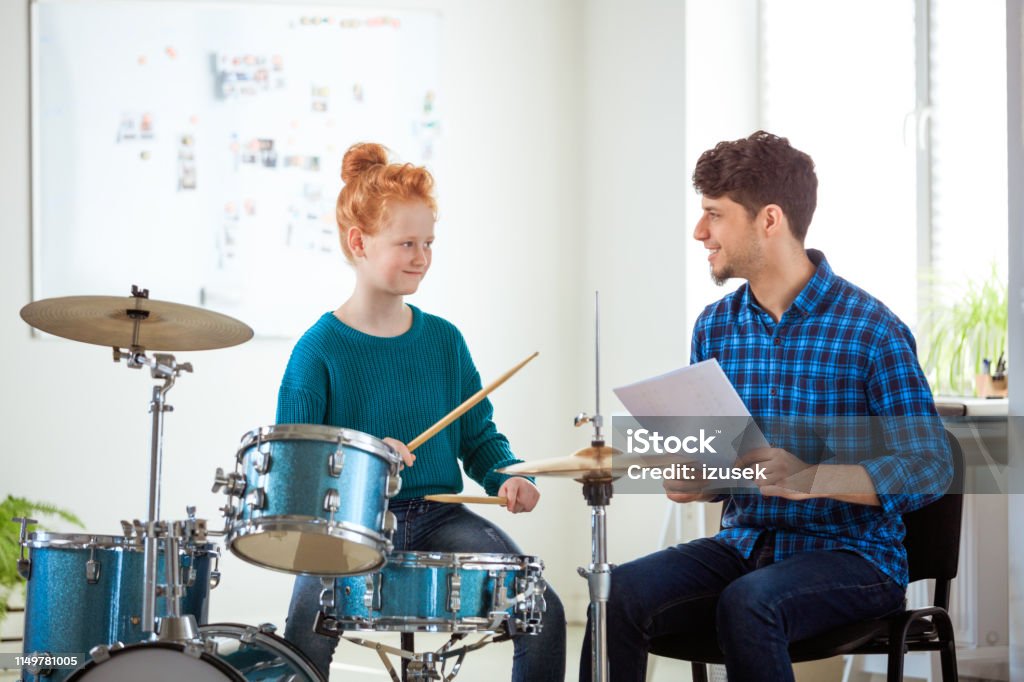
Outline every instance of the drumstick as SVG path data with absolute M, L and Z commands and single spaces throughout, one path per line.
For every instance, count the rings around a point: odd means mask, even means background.
M 425 495 L 424 500 L 446 503 L 485 504 L 489 504 L 507 506 L 508 499 L 503 496 L 474 496 L 443 494 Z
M 480 390 L 408 444 L 407 449 L 411 452 L 442 430 L 448 425 L 474 406 L 490 393 L 501 385 L 524 366 L 537 356 L 539 352 L 534 353 L 493 382 Z

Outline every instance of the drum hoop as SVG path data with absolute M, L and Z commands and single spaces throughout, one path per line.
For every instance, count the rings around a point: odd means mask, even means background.
M 342 575 L 359 575 L 376 572 L 385 564 L 384 557 L 390 544 L 386 537 L 364 527 L 347 522 L 329 522 L 317 517 L 287 515 L 262 517 L 234 524 L 228 531 L 225 539 L 227 548 L 236 556 L 247 562 L 262 568 L 295 575 L 305 575 L 331 577 Z M 301 530 L 319 535 L 327 535 L 340 539 L 349 540 L 368 547 L 381 549 L 382 561 L 375 566 L 355 574 L 315 573 L 283 569 L 263 563 L 235 549 L 234 544 L 237 539 L 262 533 L 289 530 Z
M 139 552 L 143 551 L 143 538 L 100 534 L 72 533 L 57 533 L 46 531 L 35 531 L 30 533 L 25 543 L 26 548 L 43 549 L 47 548 L 77 550 L 100 549 L 116 549 Z M 219 549 L 215 543 L 209 542 L 202 543 L 187 543 L 180 545 L 180 551 L 189 551 L 195 554 L 214 554 L 219 555 Z
M 530 555 L 471 553 L 447 553 L 404 550 L 390 553 L 386 556 L 388 565 L 393 565 L 413 568 L 422 567 L 464 568 L 470 570 L 516 570 L 533 567 L 542 570 L 543 564 L 539 557 Z
M 185 646 L 179 643 L 163 641 L 148 641 L 135 643 L 116 649 L 112 649 L 108 651 L 110 658 L 122 655 L 126 655 L 135 650 L 153 648 L 169 649 L 176 650 L 184 655 L 188 655 L 185 651 Z M 210 664 L 231 679 L 240 682 L 245 682 L 245 678 L 240 675 L 234 668 L 214 655 L 204 651 L 199 654 L 198 658 Z M 81 679 L 87 672 L 101 664 L 92 659 L 76 671 L 68 678 L 68 682 Z
M 299 664 L 301 672 L 312 680 L 319 680 L 320 676 L 311 660 L 297 647 L 287 640 L 273 632 L 268 632 L 256 627 L 230 622 L 221 622 L 198 626 L 202 637 L 230 636 L 236 638 L 239 642 L 248 643 L 242 638 L 251 634 L 252 640 L 262 642 L 277 654 L 284 652 L 295 657 L 290 662 Z M 255 629 L 255 634 L 251 631 Z
M 99 534 L 73 533 L 57 533 L 46 531 L 35 531 L 29 534 L 24 546 L 37 549 L 46 548 L 69 549 L 125 549 L 131 551 L 141 551 L 141 547 L 136 545 L 134 539 L 122 536 Z
M 401 462 L 401 458 L 393 448 L 374 436 L 348 428 L 313 424 L 274 424 L 252 430 L 243 435 L 239 448 L 239 453 L 258 443 L 285 440 L 305 440 L 336 443 L 354 446 L 360 450 L 384 459 L 390 464 L 396 466 Z
M 458 619 L 426 618 L 416 617 L 390 616 L 374 619 L 341 617 L 336 619 L 341 630 L 401 632 L 495 632 L 499 630 L 489 627 L 495 621 L 475 616 Z M 500 622 L 505 623 L 506 618 Z

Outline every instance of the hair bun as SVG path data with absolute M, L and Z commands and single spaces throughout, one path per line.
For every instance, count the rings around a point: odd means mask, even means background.
M 349 148 L 343 158 L 341 175 L 342 179 L 346 184 L 375 166 L 387 165 L 388 160 L 387 149 L 382 145 L 374 143 L 357 143 Z

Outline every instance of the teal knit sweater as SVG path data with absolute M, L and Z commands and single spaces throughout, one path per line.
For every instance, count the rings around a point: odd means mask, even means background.
M 387 338 L 371 336 L 349 327 L 328 311 L 300 339 L 293 350 L 280 387 L 276 422 L 332 425 L 357 430 L 379 438 L 393 437 L 407 444 L 481 388 L 480 378 L 461 333 L 451 323 L 411 306 L 413 318 L 411 329 L 399 336 Z M 467 474 L 493 496 L 508 477 L 494 470 L 518 462 L 511 451 L 507 438 L 498 432 L 492 420 L 493 407 L 487 398 L 416 450 L 415 465 L 402 470 L 402 488 L 396 499 L 407 499 L 428 494 L 461 492 L 463 485 L 457 459 L 461 460 Z

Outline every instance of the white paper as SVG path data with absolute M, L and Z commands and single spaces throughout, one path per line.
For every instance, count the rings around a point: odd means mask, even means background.
M 683 416 L 736 417 L 751 417 L 749 411 L 714 357 L 649 379 L 612 389 L 629 412 L 635 416 L 657 416 L 662 417 Z
M 714 467 L 732 467 L 737 456 L 753 448 L 768 447 L 767 441 L 752 419 L 749 411 L 715 358 L 713 358 L 635 383 L 612 389 L 629 412 L 643 428 L 653 429 L 655 425 L 677 424 L 676 433 L 695 433 L 702 429 L 715 434 L 715 454 L 696 453 L 688 457 Z M 731 481 L 729 487 L 753 487 L 750 481 Z

